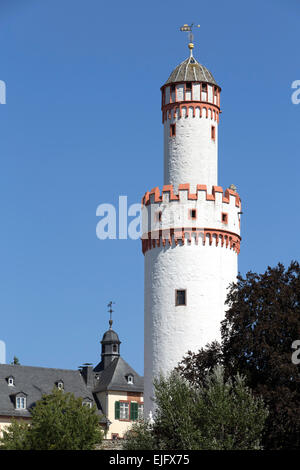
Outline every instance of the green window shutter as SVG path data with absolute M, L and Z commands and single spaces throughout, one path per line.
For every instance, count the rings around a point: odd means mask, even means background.
M 138 419 L 138 403 L 132 402 L 131 402 L 130 407 L 130 420 L 132 420 L 134 421 Z
M 117 401 L 115 403 L 115 419 L 120 419 L 120 403 L 121 402 Z

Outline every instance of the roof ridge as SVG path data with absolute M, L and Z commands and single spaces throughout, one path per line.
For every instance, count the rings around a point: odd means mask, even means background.
M 129 366 L 131 365 L 126 362 L 128 361 L 126 361 L 121 357 L 118 359 L 122 359 L 122 360 L 128 368 L 129 368 L 136 374 L 140 377 L 142 377 L 139 373 L 138 375 L 138 371 L 137 373 L 136 370 L 131 366 Z
M 66 369 L 56 368 L 37 366 L 31 366 L 19 364 L 20 365 L 12 364 L 0 364 L 0 369 L 2 366 L 6 367 L 19 368 L 38 369 L 51 370 L 69 372 L 80 372 L 76 369 Z

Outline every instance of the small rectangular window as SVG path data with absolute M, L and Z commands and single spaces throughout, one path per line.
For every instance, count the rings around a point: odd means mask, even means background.
M 222 223 L 228 224 L 228 213 L 226 213 L 222 212 Z
M 175 293 L 175 305 L 177 306 L 181 306 L 186 305 L 186 290 L 176 290 Z
M 186 85 L 186 91 L 192 91 L 192 83 L 191 82 L 187 82 Z
M 170 127 L 170 137 L 174 137 L 176 134 L 176 124 L 171 124 Z
M 144 404 L 140 403 L 138 406 L 138 420 L 142 420 L 144 416 Z
M 176 89 L 174 84 L 172 85 L 171 86 L 171 93 L 175 92 L 175 88 Z
M 120 419 L 128 420 L 129 418 L 129 403 L 127 402 L 120 402 Z
M 16 402 L 16 408 L 19 409 L 25 409 L 26 407 L 26 398 L 24 397 L 17 397 Z
M 202 83 L 202 91 L 205 92 L 207 91 L 207 84 L 206 83 Z
M 215 140 L 215 126 L 211 126 L 211 139 L 214 140 Z
M 162 211 L 157 211 L 155 214 L 155 222 L 159 222 L 159 224 L 162 220 Z
M 197 217 L 197 210 L 195 209 L 190 209 L 189 212 L 189 218 L 192 219 L 196 219 Z

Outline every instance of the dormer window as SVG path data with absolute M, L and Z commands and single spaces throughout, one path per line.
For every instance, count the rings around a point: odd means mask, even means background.
M 62 380 L 61 380 L 57 382 L 57 386 L 58 390 L 64 390 L 64 384 Z
M 7 380 L 8 386 L 12 386 L 16 385 L 14 383 L 14 377 L 11 376 L 7 378 Z
M 127 376 L 127 383 L 129 384 L 133 384 L 134 383 L 134 379 L 133 374 L 132 376 L 131 374 Z
M 92 399 L 91 401 L 88 397 L 87 399 L 84 399 L 82 403 L 82 405 L 88 407 L 88 408 L 92 408 Z
M 23 393 L 19 393 L 21 394 L 16 395 L 15 402 L 15 408 L 19 410 L 21 410 L 26 409 L 27 405 L 26 395 Z

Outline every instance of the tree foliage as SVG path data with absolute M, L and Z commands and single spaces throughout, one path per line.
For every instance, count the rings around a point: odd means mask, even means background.
M 263 428 L 268 412 L 262 400 L 253 396 L 250 390 L 245 384 L 245 379 L 238 374 L 233 380 L 225 380 L 223 367 L 219 366 L 206 376 L 203 382 L 192 385 L 175 371 L 167 378 L 162 377 L 155 381 L 155 395 L 156 407 L 154 424 L 144 421 L 135 425 L 125 438 L 124 449 L 129 450 L 137 449 L 170 450 L 216 450 L 259 449 Z
M 22 422 L 15 422 L 4 431 L 1 441 L 1 449 L 44 450 L 89 450 L 94 448 L 96 444 L 100 444 L 103 436 L 99 423 L 99 417 L 95 406 L 91 408 L 82 405 L 82 398 L 75 398 L 73 394 L 54 389 L 52 393 L 48 395 L 44 395 L 36 404 L 32 411 L 32 420 L 30 425 L 26 425 Z
M 20 365 L 20 361 L 19 361 L 18 357 L 14 356 L 13 359 L 14 360 L 10 363 L 13 365 Z
M 269 267 L 264 274 L 248 272 L 245 278 L 239 275 L 237 283 L 231 286 L 227 299 L 228 310 L 221 329 L 222 339 L 221 344 L 213 343 L 197 353 L 189 352 L 180 364 L 178 369 L 184 377 L 194 384 L 203 378 L 204 373 L 219 364 L 224 365 L 226 377 L 231 377 L 238 372 L 246 376 L 248 384 L 256 395 L 262 396 L 270 411 L 265 430 L 263 441 L 265 449 L 278 449 L 282 448 L 295 449 L 300 447 L 300 385 L 299 368 L 291 361 L 293 341 L 300 339 L 300 270 L 299 263 L 293 261 L 287 269 L 280 263 L 274 268 Z
M 28 422 L 24 421 L 18 421 L 14 418 L 11 423 L 8 427 L 3 428 L 3 434 L 0 440 L 0 449 L 7 450 L 30 450 L 30 443 L 28 439 L 28 432 L 29 426 Z

